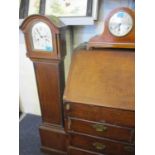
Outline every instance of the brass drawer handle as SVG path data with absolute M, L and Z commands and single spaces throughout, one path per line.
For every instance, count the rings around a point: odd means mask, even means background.
M 125 146 L 124 149 L 125 151 L 130 152 L 134 152 L 134 147 L 130 146 Z
M 102 124 L 94 124 L 93 127 L 94 129 L 95 127 L 96 131 L 101 132 L 103 132 L 107 130 L 108 128 Z
M 107 147 L 103 144 L 98 142 L 94 142 L 96 143 L 93 143 L 93 146 L 98 150 L 103 150 Z

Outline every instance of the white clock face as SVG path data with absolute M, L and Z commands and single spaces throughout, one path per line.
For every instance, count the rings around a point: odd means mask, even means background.
M 39 49 L 39 51 L 52 52 L 53 50 L 52 40 L 52 36 L 51 31 L 49 27 L 46 23 L 42 22 L 40 22 L 36 23 L 34 26 L 33 24 L 32 31 L 32 42 L 34 50 L 38 51 Z
M 110 18 L 109 23 L 109 30 L 114 36 L 121 37 L 127 35 L 131 30 L 133 26 L 133 22 L 132 18 L 128 13 L 123 11 L 120 11 L 116 13 Z

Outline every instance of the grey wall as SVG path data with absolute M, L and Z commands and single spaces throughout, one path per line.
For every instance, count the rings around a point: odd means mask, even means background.
M 78 46 L 79 44 L 83 42 L 87 42 L 91 37 L 97 34 L 99 34 L 103 31 L 104 27 L 104 19 L 109 12 L 115 8 L 120 7 L 134 7 L 132 1 L 135 1 L 133 0 L 99 0 L 98 16 L 98 20 L 96 21 L 94 25 L 84 26 L 75 26 L 73 30 L 73 44 L 74 48 Z

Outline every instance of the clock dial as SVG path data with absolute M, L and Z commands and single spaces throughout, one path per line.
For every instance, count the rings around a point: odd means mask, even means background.
M 109 30 L 114 36 L 121 37 L 127 35 L 131 30 L 133 26 L 133 22 L 132 17 L 126 12 L 124 11 L 120 11 L 116 13 L 110 18 L 109 23 Z
M 52 40 L 52 36 L 51 31 L 49 27 L 46 23 L 42 22 L 40 22 L 36 23 L 34 26 L 33 24 L 32 31 L 32 41 L 33 49 L 36 51 L 40 50 L 38 51 L 52 52 L 53 50 Z

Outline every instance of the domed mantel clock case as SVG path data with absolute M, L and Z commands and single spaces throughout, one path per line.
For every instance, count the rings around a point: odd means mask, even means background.
M 31 15 L 24 20 L 20 28 L 24 32 L 26 44 L 27 51 L 27 55 L 33 62 L 35 73 L 40 103 L 42 116 L 42 124 L 40 127 L 40 131 L 41 145 L 42 150 L 50 152 L 57 154 L 66 154 L 66 135 L 64 130 L 64 126 L 62 104 L 62 97 L 64 89 L 64 58 L 66 54 L 65 31 L 65 25 L 57 18 L 52 16 L 48 17 L 40 15 Z
M 133 49 L 134 51 L 135 45 L 135 15 L 134 11 L 129 8 L 124 7 L 120 7 L 113 10 L 106 18 L 104 24 L 104 30 L 102 34 L 94 37 L 90 39 L 90 40 L 87 47 L 88 49 L 91 48 L 95 47 L 98 48 L 114 48 Z

